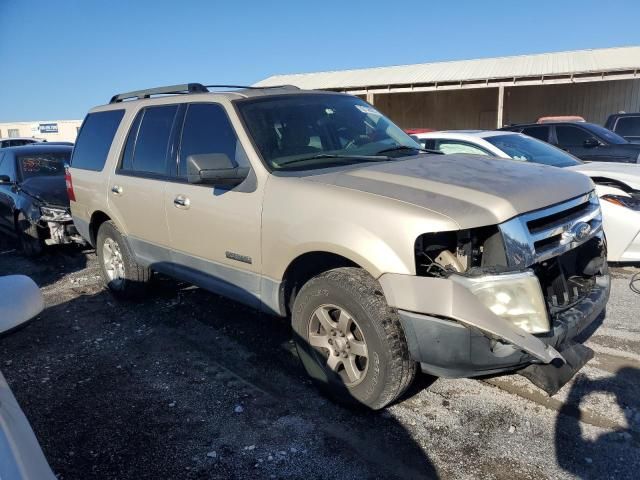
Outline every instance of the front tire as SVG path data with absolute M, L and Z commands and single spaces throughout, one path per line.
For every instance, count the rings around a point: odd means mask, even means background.
M 403 394 L 415 378 L 416 364 L 410 357 L 405 337 L 397 313 L 388 306 L 378 282 L 362 269 L 349 267 L 331 270 L 314 277 L 302 287 L 294 302 L 292 320 L 295 340 L 299 356 L 307 372 L 321 390 L 341 402 L 353 405 L 364 405 L 372 409 L 381 409 L 395 400 Z
M 140 297 L 146 293 L 148 284 L 151 278 L 151 270 L 137 263 L 125 239 L 112 221 L 106 221 L 100 225 L 96 242 L 96 251 L 102 276 L 106 285 L 115 296 L 127 299 Z

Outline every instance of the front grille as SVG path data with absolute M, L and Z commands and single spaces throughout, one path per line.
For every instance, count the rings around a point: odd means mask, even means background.
M 602 218 L 598 199 L 594 192 L 551 207 L 524 214 L 500 225 L 507 254 L 507 262 L 509 266 L 520 267 L 527 267 L 539 262 L 556 257 L 583 244 L 602 232 Z
M 605 262 L 604 242 L 598 237 L 591 239 L 578 247 L 553 258 L 531 266 L 540 282 L 541 287 L 550 315 L 572 306 L 589 294 L 595 284 L 595 280 Z

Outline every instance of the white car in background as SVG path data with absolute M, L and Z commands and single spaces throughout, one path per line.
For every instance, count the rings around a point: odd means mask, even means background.
M 505 131 L 473 130 L 425 132 L 414 135 L 424 148 L 441 151 L 446 154 L 473 154 L 497 157 L 517 161 L 527 161 L 556 167 L 567 168 L 590 176 L 596 185 L 596 191 L 601 200 L 604 228 L 608 245 L 608 262 L 640 262 L 640 165 L 608 162 L 585 163 L 568 153 L 549 144 L 520 133 Z

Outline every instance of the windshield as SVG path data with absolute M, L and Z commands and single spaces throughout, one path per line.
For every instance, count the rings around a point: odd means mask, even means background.
M 611 144 L 624 144 L 629 143 L 627 140 L 616 133 L 603 127 L 599 125 L 593 124 L 588 124 L 588 128 L 595 134 L 602 138 Z
M 24 180 L 35 177 L 48 176 L 64 175 L 64 164 L 69 162 L 70 155 L 70 151 L 69 152 L 37 153 L 18 156 L 18 162 L 23 181 Z
M 513 159 L 526 161 L 558 167 L 567 167 L 581 164 L 582 162 L 566 152 L 555 147 L 545 142 L 520 134 L 509 134 L 503 135 L 485 137 L 484 139 L 501 150 Z
M 418 154 L 421 146 L 398 127 L 367 103 L 356 97 L 344 95 L 310 94 L 272 97 L 238 102 L 238 108 L 253 139 L 264 160 L 275 170 L 309 169 L 365 162 L 390 160 Z

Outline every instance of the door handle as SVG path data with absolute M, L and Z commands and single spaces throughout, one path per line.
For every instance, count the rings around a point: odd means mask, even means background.
M 188 209 L 190 206 L 190 199 L 183 195 L 179 195 L 174 198 L 174 206 L 177 208 L 184 209 Z
M 111 192 L 115 195 L 120 195 L 124 192 L 123 191 L 122 187 L 118 185 L 115 185 L 111 187 Z

